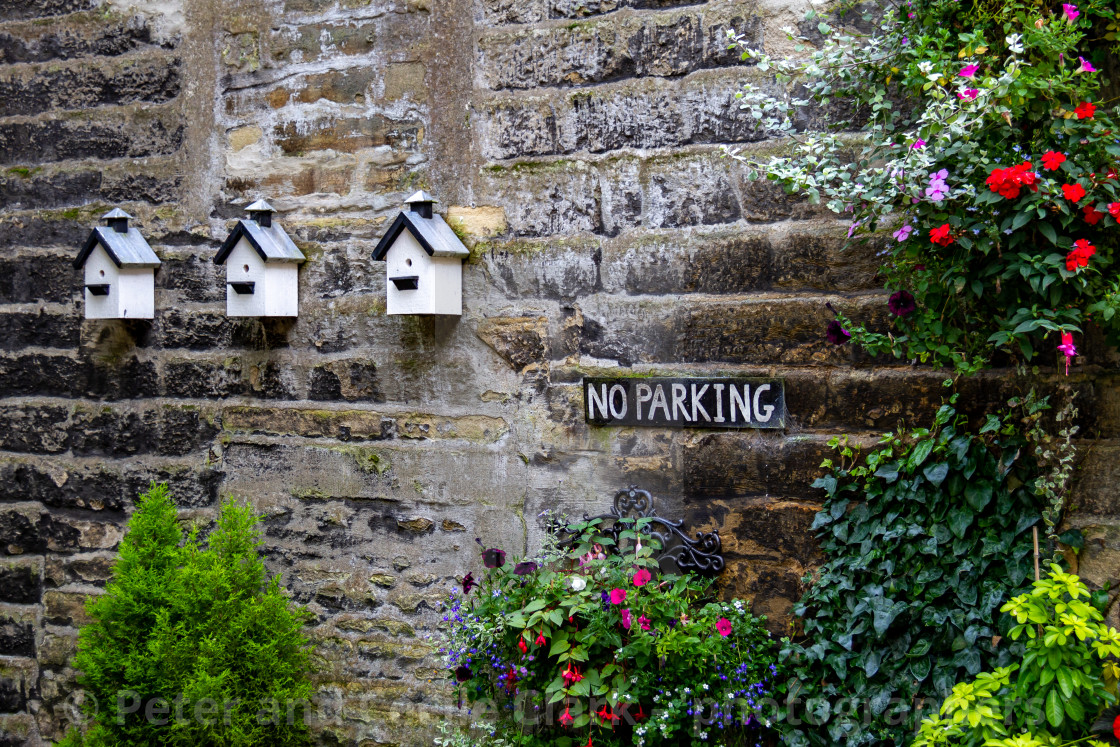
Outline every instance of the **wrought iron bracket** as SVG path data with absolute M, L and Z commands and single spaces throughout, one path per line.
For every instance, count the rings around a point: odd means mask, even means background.
M 714 576 L 723 571 L 725 563 L 722 554 L 722 544 L 717 530 L 712 532 L 697 532 L 695 539 L 690 538 L 682 528 L 683 521 L 673 521 L 657 515 L 652 495 L 647 491 L 633 485 L 616 492 L 610 512 L 596 516 L 584 514 L 583 521 L 602 520 L 597 531 L 615 541 L 615 548 L 621 548 L 620 536 L 623 531 L 634 528 L 634 522 L 639 519 L 648 519 L 640 528 L 641 534 L 657 541 L 660 547 L 657 553 L 657 558 L 663 572 L 692 572 Z M 576 537 L 561 535 L 561 545 L 574 544 Z

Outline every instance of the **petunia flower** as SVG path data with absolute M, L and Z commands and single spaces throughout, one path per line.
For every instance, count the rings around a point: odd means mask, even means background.
M 1071 361 L 1077 354 L 1076 346 L 1074 345 L 1072 333 L 1063 332 L 1061 335 L 1061 342 L 1057 348 L 1065 357 L 1065 373 L 1068 377 L 1069 366 Z
M 941 226 L 931 229 L 929 233 L 931 242 L 944 246 L 951 244 L 953 240 L 950 234 L 951 226 L 947 223 Z
M 635 587 L 640 587 L 648 583 L 651 579 L 651 574 L 646 568 L 641 568 L 633 575 L 633 583 Z
M 586 580 L 581 576 L 576 575 L 571 578 L 571 588 L 575 591 L 580 591 L 586 588 Z
M 909 224 L 905 224 L 892 234 L 899 243 L 907 240 L 913 231 L 913 227 Z
M 973 64 L 963 67 L 958 74 L 959 77 L 967 77 L 969 78 L 974 77 L 979 68 L 979 64 Z
M 1085 220 L 1091 225 L 1095 225 L 1107 215 L 1099 211 L 1092 205 L 1086 205 L 1083 209 Z
M 850 332 L 844 328 L 838 320 L 831 320 L 827 326 L 825 336 L 830 343 L 837 345 L 842 345 L 847 343 L 851 336 Z
M 1051 150 L 1044 154 L 1041 159 L 1044 167 L 1048 170 L 1056 170 L 1067 160 L 1065 154 Z
M 1066 20 L 1071 23 L 1079 17 L 1080 13 L 1076 5 L 1066 3 L 1062 5 L 1063 10 L 1063 14 Z
M 514 574 L 521 576 L 528 575 L 537 570 L 537 563 L 530 561 L 525 561 L 515 565 Z
M 927 143 L 923 139 L 919 138 L 911 145 L 911 149 L 920 149 L 924 147 Z
M 1076 203 L 1085 197 L 1086 193 L 1085 189 L 1078 183 L 1062 185 L 1063 194 L 1066 199 Z
M 727 637 L 732 631 L 732 623 L 726 618 L 721 617 L 716 624 L 716 631 L 723 637 Z
M 463 594 L 469 594 L 472 589 L 477 587 L 480 585 L 474 580 L 472 572 L 468 572 L 463 578 L 462 583 Z
M 456 680 L 461 683 L 471 679 L 472 673 L 468 665 L 462 665 L 456 668 L 455 673 Z
M 610 595 L 610 600 L 612 604 L 617 605 L 622 604 L 626 599 L 627 593 L 626 589 L 616 588 L 611 590 Z
M 916 303 L 912 294 L 904 290 L 899 290 L 890 296 L 888 303 L 888 308 L 891 313 L 898 317 L 905 317 L 916 310 Z
M 1084 57 L 1079 57 L 1080 65 L 1074 73 L 1088 73 L 1097 72 L 1097 69 L 1088 61 Z
M 972 101 L 976 99 L 980 92 L 978 89 L 972 88 L 966 88 L 956 94 L 959 99 L 963 100 Z
M 640 615 L 637 622 L 642 631 L 649 631 L 651 628 L 651 621 L 643 615 Z
M 1078 119 L 1091 119 L 1094 117 L 1096 106 L 1089 102 L 1082 102 L 1075 108 L 1074 112 Z
M 482 554 L 484 566 L 491 569 L 501 567 L 505 564 L 505 559 L 506 553 L 498 548 L 493 548 L 483 550 Z
M 631 613 L 630 609 L 624 607 L 621 611 L 622 624 L 625 630 L 630 630 L 631 626 L 632 626 Z

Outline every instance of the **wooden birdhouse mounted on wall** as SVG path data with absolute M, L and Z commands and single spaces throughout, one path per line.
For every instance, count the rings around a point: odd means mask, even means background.
M 85 319 L 152 319 L 154 315 L 154 275 L 161 262 L 138 230 L 127 225 L 132 216 L 117 208 L 104 215 L 106 226 L 94 228 L 72 266 L 84 270 Z
M 462 315 L 462 262 L 470 253 L 442 217 L 433 212 L 434 196 L 419 190 L 405 201 L 409 208 L 397 216 L 375 250 L 373 259 L 386 262 L 387 313 L 391 315 Z
M 214 258 L 216 264 L 226 266 L 227 315 L 233 317 L 298 317 L 298 265 L 305 261 L 305 257 L 283 229 L 271 219 L 274 210 L 266 201 L 258 200 L 247 207 L 248 219 L 240 219 Z

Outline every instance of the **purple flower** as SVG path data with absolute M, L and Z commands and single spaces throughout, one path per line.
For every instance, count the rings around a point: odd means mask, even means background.
M 833 320 L 829 322 L 826 331 L 826 339 L 831 343 L 837 345 L 842 345 L 847 343 L 851 336 L 849 331 L 844 328 L 838 320 Z
M 944 181 L 934 180 L 925 191 L 926 197 L 934 202 L 939 202 L 943 200 L 948 193 L 949 189 Z
M 458 682 L 464 682 L 468 680 L 472 677 L 472 673 L 469 667 L 465 665 L 460 665 L 455 671 L 455 677 Z
M 515 565 L 514 574 L 521 576 L 527 575 L 537 570 L 537 564 L 531 561 L 525 561 Z
M 1076 5 L 1066 3 L 1062 5 L 1064 15 L 1067 21 L 1072 23 L 1074 21 L 1079 17 L 1080 13 Z
M 463 594 L 469 594 L 471 590 L 479 585 L 474 579 L 472 573 L 468 572 L 464 577 L 462 583 Z
M 912 294 L 904 290 L 899 290 L 890 296 L 888 303 L 888 308 L 891 313 L 898 317 L 904 317 L 915 311 L 917 307 L 915 300 Z
M 979 64 L 971 64 L 973 65 L 968 65 L 961 69 L 961 71 L 957 74 L 961 77 L 967 77 L 969 78 L 974 77 L 979 68 Z
M 856 230 L 860 225 L 861 221 L 856 221 L 850 225 L 846 236 L 850 239 Z
M 914 229 L 911 225 L 903 224 L 893 235 L 899 243 L 907 240 Z
M 482 555 L 485 568 L 497 568 L 505 565 L 505 552 L 499 549 L 493 548 L 483 550 Z
M 1080 63 L 1081 63 L 1079 67 L 1075 72 L 1078 73 L 1084 73 L 1097 72 L 1097 69 L 1088 61 L 1083 57 L 1079 57 Z

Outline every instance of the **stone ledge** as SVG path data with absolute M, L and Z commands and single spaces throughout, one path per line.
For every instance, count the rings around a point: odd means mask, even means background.
M 98 56 L 115 56 L 152 47 L 172 48 L 175 42 L 162 43 L 153 39 L 151 27 L 145 18 L 139 16 L 125 17 L 118 14 L 108 14 L 102 6 L 96 10 L 76 12 L 64 17 L 56 17 L 49 20 L 17 21 L 6 20 L 0 23 L 0 60 L 4 63 L 30 63 Z

